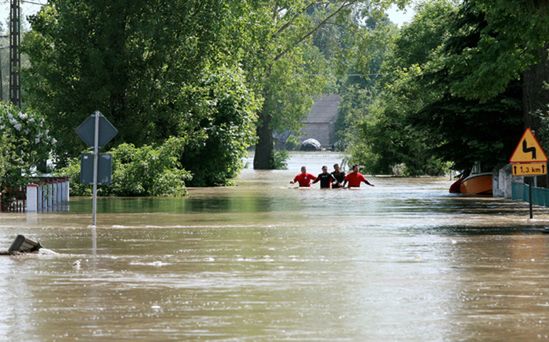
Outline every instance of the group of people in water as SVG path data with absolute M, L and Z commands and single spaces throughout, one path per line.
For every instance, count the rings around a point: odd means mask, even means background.
M 359 165 L 352 165 L 352 172 L 345 174 L 345 172 L 341 170 L 339 164 L 333 164 L 334 171 L 329 174 L 327 166 L 322 166 L 322 173 L 315 176 L 307 172 L 306 166 L 301 166 L 301 171 L 289 184 L 299 184 L 299 187 L 309 187 L 313 184 L 320 182 L 320 189 L 351 188 L 359 188 L 362 182 L 370 186 L 375 186 L 367 180 L 359 171 Z

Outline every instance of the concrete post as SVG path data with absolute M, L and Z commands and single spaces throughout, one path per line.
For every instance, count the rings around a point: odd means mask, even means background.
M 60 205 L 63 203 L 62 196 L 63 192 L 62 190 L 62 186 L 63 184 L 61 179 L 57 179 L 56 181 L 57 193 L 57 204 Z
M 27 185 L 26 190 L 26 211 L 29 212 L 36 212 L 38 209 L 38 185 L 33 183 L 31 183 Z
M 65 179 L 61 179 L 63 180 L 60 180 L 61 192 L 60 190 L 61 199 L 61 203 L 65 203 L 66 201 L 66 183 Z
M 38 185 L 37 188 L 37 211 L 41 211 L 42 207 L 42 186 Z
M 42 196 L 43 194 L 42 201 L 43 202 L 42 209 L 43 211 L 47 211 L 47 207 L 48 189 L 47 184 L 43 184 L 42 187 Z
M 54 208 L 56 207 L 58 203 L 57 202 L 57 184 L 56 180 L 52 180 L 52 208 Z
M 68 177 L 66 179 L 65 185 L 66 183 L 66 191 L 65 196 L 66 202 L 69 202 L 70 198 L 70 181 Z
M 47 209 L 48 211 L 52 209 L 53 205 L 53 185 L 52 183 L 48 183 L 47 186 Z

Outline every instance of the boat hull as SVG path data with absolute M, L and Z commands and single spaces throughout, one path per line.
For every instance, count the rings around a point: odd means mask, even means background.
M 467 195 L 492 195 L 492 173 L 484 173 L 472 175 L 464 179 L 460 185 L 460 193 Z
M 463 180 L 464 179 L 460 178 L 454 182 L 451 186 L 449 190 L 450 193 L 461 193 L 461 192 L 460 188 L 463 181 Z

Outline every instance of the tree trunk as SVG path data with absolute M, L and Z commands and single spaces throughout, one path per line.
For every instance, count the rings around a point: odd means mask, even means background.
M 274 169 L 274 156 L 273 133 L 271 123 L 272 119 L 271 115 L 261 112 L 259 118 L 257 130 L 258 141 L 255 148 L 254 165 L 254 169 L 260 169 L 267 170 Z
M 548 55 L 549 43 L 545 47 L 538 50 L 538 54 L 539 62 L 531 67 L 523 73 L 523 115 L 525 127 L 531 127 L 533 130 L 539 128 L 540 122 L 538 115 L 536 115 L 536 111 L 544 111 L 549 101 L 549 89 L 547 89 L 547 82 L 549 82 L 549 57 Z

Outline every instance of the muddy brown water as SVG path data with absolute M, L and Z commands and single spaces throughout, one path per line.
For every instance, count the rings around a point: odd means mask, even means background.
M 102 340 L 113 341 L 210 340 L 309 340 L 313 341 L 458 340 L 533 340 L 549 338 L 549 235 L 540 232 L 549 220 L 549 210 L 536 208 L 536 221 L 527 222 L 527 204 L 490 198 L 467 198 L 448 195 L 448 178 L 369 178 L 377 187 L 358 190 L 291 190 L 287 184 L 303 163 L 316 173 L 324 162 L 329 165 L 342 159 L 340 155 L 329 153 L 292 154 L 288 171 L 255 172 L 245 169 L 236 187 L 193 189 L 185 199 L 100 199 L 96 239 L 89 227 L 91 201 L 87 198 L 73 198 L 68 212 L 33 214 L 0 214 L 0 249 L 7 249 L 18 232 L 34 238 L 58 254 L 0 257 L 0 341 L 45 341 Z

